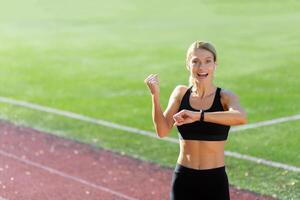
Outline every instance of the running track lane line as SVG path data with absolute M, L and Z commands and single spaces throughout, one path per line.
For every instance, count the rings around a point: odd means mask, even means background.
M 21 101 L 5 97 L 0 97 L 0 102 L 15 105 L 32 109 L 44 112 L 58 115 L 83 121 L 111 128 L 129 132 L 131 133 L 135 133 L 143 135 L 157 139 L 159 139 L 154 132 L 139 129 L 118 124 L 103 120 L 93 118 L 75 113 L 39 105 L 23 101 Z M 230 151 L 225 151 L 225 155 L 227 156 L 249 161 L 268 166 L 282 169 L 296 172 L 300 172 L 300 167 L 298 167 L 268 160 L 239 153 Z M 245 125 L 234 127 L 232 128 L 231 132 L 236 132 L 242 130 L 250 129 L 284 122 L 291 121 L 300 120 L 300 114 L 297 115 L 289 116 L 261 122 Z M 167 137 L 160 139 L 173 143 L 179 143 L 178 139 Z
M 0 200 L 8 200 L 2 197 L 0 197 Z
M 55 174 L 67 179 L 70 179 L 74 181 L 100 190 L 104 191 L 127 200 L 138 200 L 138 199 L 131 197 L 128 196 L 119 192 L 115 191 L 103 186 L 94 184 L 92 183 L 77 177 L 70 175 L 67 174 L 44 165 L 34 162 L 31 161 L 26 159 L 20 158 L 15 155 L 8 153 L 2 150 L 0 150 L 0 154 L 3 156 L 11 158 L 24 163 L 28 165 L 34 166 L 34 167 L 42 169 L 53 174 Z M 2 200 L 1 198 L 0 196 L 0 200 Z

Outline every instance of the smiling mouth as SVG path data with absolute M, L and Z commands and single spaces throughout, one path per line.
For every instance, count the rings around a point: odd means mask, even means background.
M 197 73 L 197 76 L 201 78 L 206 78 L 208 75 L 208 73 Z

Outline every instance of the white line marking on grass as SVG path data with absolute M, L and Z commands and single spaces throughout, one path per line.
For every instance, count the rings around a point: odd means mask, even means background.
M 157 139 L 159 139 L 154 132 L 142 130 L 114 123 L 99 119 L 97 119 L 74 113 L 60 110 L 31 103 L 23 101 L 20 101 L 4 97 L 0 97 L 0 102 L 11 104 L 49 113 L 63 116 L 95 124 L 132 133 L 135 133 L 151 137 Z M 283 169 L 291 171 L 300 172 L 300 168 L 295 166 L 288 165 L 259 158 L 234 152 L 229 151 L 225 151 L 225 155 L 228 156 L 253 162 L 269 166 Z M 288 121 L 292 121 L 300 119 L 300 115 L 293 115 L 295 116 L 286 117 L 265 121 L 252 124 L 234 127 L 232 130 L 233 132 L 270 125 L 277 123 L 287 122 Z M 179 144 L 178 139 L 167 137 L 161 139 L 166 141 Z
M 241 125 L 242 126 L 233 127 L 231 130 L 231 132 L 235 132 L 243 130 L 256 128 L 264 126 L 269 126 L 275 124 L 283 123 L 284 122 L 300 120 L 300 114 L 296 115 L 290 116 L 278 118 L 266 121 L 259 122 L 251 124 Z
M 248 155 L 241 154 L 234 152 L 229 151 L 225 151 L 225 155 L 230 156 L 236 158 L 242 159 L 255 162 L 259 164 L 261 164 L 273 167 L 287 170 L 296 172 L 300 172 L 300 168 L 295 166 L 288 165 L 277 162 L 275 162 L 259 158 L 250 156 Z
M 71 112 L 48 107 L 35 104 L 23 101 L 20 101 L 4 97 L 0 97 L 0 102 L 6 103 L 23 107 L 29 108 L 31 109 L 62 116 L 87 122 L 107 127 L 111 128 L 125 131 L 133 133 L 136 133 L 144 135 L 155 138 L 157 139 L 157 138 L 156 134 L 152 132 L 126 126 L 118 124 L 103 120 L 93 118 L 79 114 Z M 171 141 L 178 141 L 172 138 L 163 138 L 164 140 Z
M 67 179 L 70 179 L 76 182 L 78 182 L 85 185 L 101 190 L 117 196 L 128 200 L 137 200 L 136 198 L 130 197 L 126 195 L 119 192 L 115 191 L 103 186 L 92 183 L 77 177 L 70 175 L 67 174 L 44 165 L 34 162 L 31 161 L 26 159 L 20 158 L 15 155 L 8 153 L 2 150 L 0 150 L 0 154 L 7 157 L 11 158 L 24 163 L 28 165 L 30 165 L 40 169 L 42 169 L 53 174 L 55 174 Z

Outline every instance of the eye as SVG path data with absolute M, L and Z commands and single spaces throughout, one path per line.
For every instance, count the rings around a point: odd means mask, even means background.
M 197 60 L 192 60 L 192 63 L 197 63 Z
M 213 61 L 211 60 L 207 60 L 206 63 L 211 63 Z

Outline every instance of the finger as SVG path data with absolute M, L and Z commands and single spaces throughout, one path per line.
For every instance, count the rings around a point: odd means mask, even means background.
M 173 125 L 176 126 L 180 125 L 181 124 L 177 121 L 175 121 Z
M 147 79 L 156 78 L 157 79 L 158 78 L 158 74 L 152 74 L 146 78 L 149 78 Z
M 149 80 L 154 80 L 158 81 L 158 75 L 156 74 L 152 75 L 154 76 L 149 77 Z
M 158 81 L 154 78 L 152 78 L 147 81 L 149 82 L 156 82 Z
M 180 126 L 184 124 L 184 122 L 176 122 L 175 121 L 174 126 Z
M 153 82 L 157 83 L 158 82 L 157 78 L 156 78 L 152 76 L 152 77 L 149 78 L 145 81 L 148 83 L 155 83 Z
M 156 79 L 152 79 L 147 82 L 150 84 L 154 84 L 158 85 L 159 83 Z
M 178 116 L 174 118 L 174 120 L 177 124 L 180 123 L 180 124 L 184 122 L 185 120 L 182 116 Z
M 157 80 L 158 82 L 158 77 L 156 76 L 151 76 L 151 78 L 150 76 L 148 80 Z
M 180 118 L 182 119 L 178 119 L 174 120 L 174 123 L 179 124 L 179 123 L 183 123 L 184 121 L 184 119 Z
M 146 82 L 153 77 L 154 77 L 154 74 L 151 74 L 143 81 Z
M 178 115 L 174 117 L 176 118 L 174 119 L 179 120 L 183 120 L 183 116 L 182 115 Z
M 154 81 L 150 81 L 147 83 L 149 86 L 158 85 L 158 82 Z
M 184 110 L 182 110 L 177 113 L 173 115 L 173 117 L 182 116 L 184 114 L 185 114 L 186 111 Z
M 179 115 L 177 114 L 173 116 L 173 119 L 176 121 L 180 120 L 182 117 Z
M 151 75 L 149 75 L 144 81 L 146 84 L 148 81 L 151 77 Z

